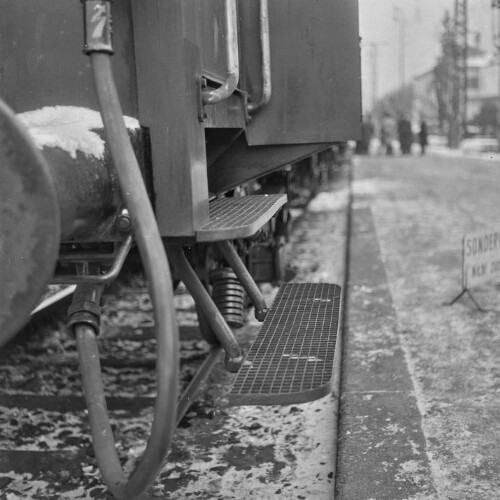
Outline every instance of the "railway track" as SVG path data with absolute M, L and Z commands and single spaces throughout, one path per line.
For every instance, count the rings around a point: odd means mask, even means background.
M 78 366 L 78 359 L 74 341 L 65 329 L 65 320 L 69 291 L 64 291 L 60 301 L 48 300 L 34 313 L 32 322 L 24 332 L 0 351 L 0 424 L 3 430 L 0 440 L 0 499 L 39 498 L 45 500 L 68 498 L 109 498 L 95 462 Z M 227 395 L 234 375 L 227 372 L 217 350 L 212 350 L 200 335 L 194 302 L 181 284 L 176 291 L 175 299 L 181 334 L 180 366 L 180 390 L 183 394 L 178 417 L 178 431 L 166 467 L 153 491 L 169 494 L 168 498 L 183 498 L 193 478 L 192 470 L 199 468 L 210 458 L 216 462 L 212 469 L 202 472 L 199 481 L 208 488 L 214 476 L 231 477 L 231 471 L 243 467 L 247 476 L 256 467 L 255 479 L 259 477 L 258 457 L 277 462 L 271 467 L 276 471 L 282 470 L 278 453 L 269 454 L 269 437 L 280 432 L 309 435 L 299 427 L 307 424 L 310 417 L 326 415 L 324 423 L 334 414 L 329 405 L 333 398 L 321 399 L 319 406 L 304 410 L 300 406 L 235 410 L 227 405 Z M 127 471 L 131 471 L 141 455 L 148 437 L 155 396 L 155 344 L 151 305 L 146 285 L 141 273 L 134 273 L 113 285 L 105 294 L 99 346 L 108 407 L 121 461 Z M 300 281 L 313 276 L 314 281 L 328 280 L 332 265 L 330 257 L 319 255 L 316 239 L 329 231 L 332 241 L 338 240 L 339 232 L 332 233 L 329 220 L 332 214 L 309 214 L 295 208 L 291 246 L 292 266 Z M 250 312 L 246 326 L 235 332 L 245 351 L 261 327 Z M 299 452 L 293 449 L 305 447 L 298 437 L 296 443 L 285 445 L 293 451 L 282 460 L 292 460 L 291 470 L 296 469 Z M 332 469 L 329 459 L 315 466 L 330 488 Z M 248 440 L 258 447 L 253 459 L 241 450 Z M 264 288 L 267 303 L 271 303 L 277 289 L 269 286 Z M 284 491 L 298 486 L 284 479 Z M 224 498 L 223 493 L 212 492 L 205 498 Z M 201 377 L 192 380 L 202 366 Z M 198 389 L 204 389 L 197 399 Z
M 81 498 L 105 498 L 106 488 L 102 483 L 94 460 L 78 365 L 78 357 L 74 340 L 65 328 L 65 313 L 72 286 L 51 292 L 33 313 L 31 322 L 15 340 L 2 348 L 0 355 L 0 424 L 3 430 L 0 442 L 0 495 L 4 498 Z M 155 343 L 151 304 L 145 283 L 141 275 L 134 275 L 113 285 L 107 294 L 99 343 L 106 396 L 116 437 L 120 443 L 119 455 L 127 470 L 131 470 L 142 451 L 148 436 L 150 418 L 155 400 Z M 178 409 L 178 424 L 182 425 L 183 418 L 219 357 L 219 347 L 211 348 L 199 335 L 194 304 L 181 285 L 176 295 L 176 305 L 181 327 L 180 378 L 181 397 Z M 23 490 L 23 497 L 16 496 Z

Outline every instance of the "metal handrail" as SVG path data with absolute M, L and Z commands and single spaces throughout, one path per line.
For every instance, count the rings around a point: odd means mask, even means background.
M 249 112 L 253 112 L 268 103 L 271 97 L 272 92 L 271 79 L 270 43 L 269 30 L 269 23 L 268 0 L 259 0 L 260 20 L 261 61 L 262 67 L 262 89 L 260 99 L 256 102 L 249 102 L 247 108 Z
M 202 91 L 203 104 L 214 104 L 230 97 L 236 89 L 239 81 L 239 68 L 238 45 L 238 28 L 236 0 L 225 0 L 226 43 L 227 69 L 226 80 L 219 88 L 215 89 Z

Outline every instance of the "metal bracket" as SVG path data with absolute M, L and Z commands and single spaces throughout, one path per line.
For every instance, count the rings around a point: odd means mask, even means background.
M 130 234 L 123 242 L 116 253 L 110 269 L 106 273 L 93 275 L 89 274 L 73 275 L 64 276 L 64 275 L 55 276 L 51 282 L 54 284 L 60 284 L 99 283 L 105 284 L 114 280 L 119 274 L 122 268 L 126 258 L 132 246 L 133 240 L 132 236 Z M 79 259 L 71 258 L 66 260 L 80 260 L 85 261 L 85 255 L 81 254 Z

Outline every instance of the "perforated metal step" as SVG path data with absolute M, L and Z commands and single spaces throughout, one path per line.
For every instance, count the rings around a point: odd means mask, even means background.
M 196 236 L 197 241 L 216 241 L 240 238 L 245 238 L 253 235 L 278 211 L 280 207 L 286 203 L 288 197 L 284 194 L 271 194 L 269 195 L 253 195 L 237 197 L 231 197 L 219 198 L 211 202 L 209 206 L 209 220 L 202 228 L 197 231 Z
M 229 395 L 229 403 L 233 405 L 258 405 L 295 404 L 315 400 L 332 391 L 334 358 L 340 313 L 341 287 L 335 284 L 313 283 L 289 283 L 282 285 L 257 337 L 251 347 L 242 366 L 235 379 Z

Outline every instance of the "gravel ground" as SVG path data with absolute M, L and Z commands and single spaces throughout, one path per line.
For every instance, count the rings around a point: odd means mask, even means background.
M 153 497 L 178 499 L 303 498 L 331 499 L 333 495 L 335 451 L 335 398 L 328 396 L 316 402 L 288 407 L 227 407 L 226 394 L 233 375 L 226 373 L 221 362 L 212 375 L 209 386 L 200 399 L 190 409 L 176 432 L 169 457 L 159 480 L 150 493 Z M 81 388 L 74 343 L 66 332 L 62 321 L 55 319 L 51 324 L 42 326 L 21 342 L 10 345 L 0 353 L 0 427 L 0 500 L 35 499 L 106 499 L 106 489 L 100 479 L 91 448 L 86 412 L 81 406 Z M 151 303 L 140 277 L 133 277 L 131 282 L 121 284 L 108 294 L 100 344 L 103 363 L 103 380 L 108 397 L 153 400 L 155 389 L 153 364 L 155 341 L 149 335 L 151 324 Z M 306 212 L 295 211 L 296 221 L 290 248 L 290 262 L 296 281 L 343 282 L 347 185 L 342 181 L 317 197 Z M 120 457 L 126 470 L 132 470 L 144 447 L 151 420 L 151 406 L 145 404 L 134 410 L 124 408 L 110 412 Z M 192 301 L 181 287 L 175 301 L 183 334 L 181 357 L 181 386 L 185 386 L 208 350 L 207 344 L 194 333 L 196 317 Z M 23 395 L 40 397 L 45 403 L 53 396 L 63 396 L 68 408 L 19 408 L 6 401 Z M 258 323 L 251 319 L 236 334 L 244 346 L 248 346 L 258 331 Z M 127 325 L 133 334 L 129 339 L 115 336 L 117 325 Z M 268 301 L 272 299 L 278 289 L 268 286 L 263 289 Z

